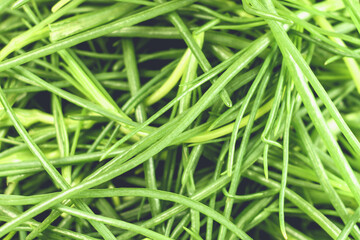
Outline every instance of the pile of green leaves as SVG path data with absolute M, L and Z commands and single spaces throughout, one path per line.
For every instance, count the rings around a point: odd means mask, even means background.
M 360 66 L 360 4 L 358 0 L 153 0 L 0 0 L 0 236 L 4 239 L 194 239 L 299 239 L 359 239 L 360 197 Z

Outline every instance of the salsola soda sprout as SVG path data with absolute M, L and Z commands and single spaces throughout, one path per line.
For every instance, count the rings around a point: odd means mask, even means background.
M 87 0 L 1 0 L 0 5 L 0 101 L 1 105 L 0 120 L 0 238 L 9 239 L 209 239 L 360 239 L 360 230 L 357 224 L 360 217 L 360 186 L 359 182 L 360 160 L 360 70 L 358 62 L 360 55 L 360 3 L 356 0 L 245 0 L 241 1 L 229 0 Z

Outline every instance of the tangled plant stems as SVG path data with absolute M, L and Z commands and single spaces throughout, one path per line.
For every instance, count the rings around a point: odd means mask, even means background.
M 242 1 L 228 0 L 88 0 L 2 0 L 0 4 L 0 222 L 0 238 L 5 239 L 190 239 L 194 240 L 261 239 L 360 239 L 359 219 L 360 215 L 360 142 L 360 65 L 360 2 L 355 0 L 246 0 Z

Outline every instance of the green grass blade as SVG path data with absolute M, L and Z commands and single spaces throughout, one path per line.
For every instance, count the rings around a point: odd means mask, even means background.
M 279 219 L 280 229 L 284 239 L 288 238 L 286 233 L 285 220 L 284 208 L 285 206 L 285 193 L 287 181 L 288 172 L 289 156 L 290 132 L 291 123 L 293 111 L 295 103 L 295 101 L 288 97 L 286 102 L 287 106 L 286 118 L 285 127 L 283 138 L 283 159 L 282 174 L 281 185 L 279 195 Z M 290 84 L 287 85 L 287 90 L 288 96 L 290 96 L 291 92 Z
M 68 38 L 55 43 L 52 43 L 45 46 L 13 58 L 4 61 L 0 63 L 0 72 L 25 63 L 35 59 L 49 55 L 58 51 L 78 44 L 110 33 L 118 29 L 125 27 L 131 26 L 139 23 L 173 11 L 177 9 L 191 4 L 195 0 L 176 0 L 168 3 L 161 4 L 152 8 L 121 19 L 112 23 L 106 24 L 102 26 L 95 28 L 91 31 L 87 31 Z M 85 1 L 83 0 L 79 0 L 76 2 Z M 60 11 L 55 12 L 59 13 Z M 70 4 L 66 5 L 69 6 Z
M 249 116 L 249 120 L 246 126 L 244 134 L 241 142 L 240 147 L 235 160 L 234 173 L 232 176 L 232 178 L 229 189 L 229 194 L 234 195 L 240 183 L 241 174 L 241 170 L 243 165 L 243 162 L 248 145 L 251 132 L 259 108 L 268 83 L 270 79 L 271 72 L 273 65 L 266 70 L 265 75 L 258 77 L 263 80 L 260 84 L 258 92 L 257 92 L 253 107 L 252 106 L 251 112 Z M 234 199 L 230 199 L 226 202 L 224 210 L 224 214 L 226 218 L 230 218 L 234 202 Z M 225 239 L 226 233 L 227 230 L 221 225 L 218 237 L 220 239 Z M 275 46 L 272 50 L 274 55 L 276 53 L 277 47 Z M 274 64 L 274 62 L 271 63 Z
M 66 125 L 63 114 L 62 109 L 62 105 L 60 101 L 57 96 L 53 95 L 52 96 L 52 107 L 54 115 L 55 121 L 56 136 L 59 147 L 60 155 L 61 157 L 65 157 L 69 156 L 70 152 L 70 147 L 68 135 Z M 62 174 L 65 180 L 70 184 L 71 184 L 71 166 L 67 166 L 62 168 Z
M 140 87 L 140 79 L 138 69 L 133 42 L 131 39 L 123 39 L 122 41 L 124 57 L 124 61 L 127 72 L 128 80 L 131 94 L 134 95 L 139 91 Z M 157 190 L 155 167 L 154 159 L 150 158 L 149 160 L 144 163 L 145 178 L 149 189 Z M 147 119 L 147 115 L 143 104 L 139 104 L 141 105 L 137 106 L 135 112 L 137 121 L 141 123 Z M 150 205 L 152 212 L 153 217 L 157 215 L 161 212 L 161 207 L 159 199 L 149 199 Z
M 267 34 L 253 42 L 246 52 L 234 63 L 226 71 L 214 84 L 199 101 L 195 106 L 190 109 L 182 119 L 183 124 L 174 129 L 175 126 L 168 127 L 170 131 L 165 131 L 170 133 L 150 148 L 138 155 L 130 161 L 122 165 L 122 167 L 113 169 L 107 173 L 103 173 L 97 177 L 91 179 L 65 191 L 48 201 L 41 204 L 37 205 L 25 212 L 20 217 L 9 222 L 0 227 L 0 236 L 11 230 L 13 228 L 40 212 L 60 202 L 64 199 L 82 189 L 86 189 L 99 184 L 113 178 L 115 175 L 119 175 L 135 167 L 142 163 L 168 145 L 181 132 L 191 123 L 202 110 L 206 108 L 211 99 L 216 97 L 217 95 L 226 84 L 253 59 L 266 48 L 268 43 Z M 100 182 L 98 178 L 102 179 Z
M 287 188 L 285 194 L 286 198 L 303 211 L 326 231 L 332 238 L 336 238 L 340 233 L 340 229 L 331 221 L 312 205 L 300 196 L 291 190 Z M 244 173 L 246 177 L 258 182 L 270 188 L 280 189 L 280 184 L 274 180 L 266 179 L 262 176 L 254 171 L 249 170 Z
M 44 168 L 51 178 L 55 184 L 64 190 L 69 188 L 70 186 L 60 174 L 56 169 L 48 160 L 38 146 L 29 135 L 26 130 L 19 121 L 10 105 L 9 104 L 1 88 L 0 89 L 0 101 L 3 106 L 6 110 L 14 125 L 14 126 L 19 134 L 23 139 L 32 153 L 37 157 L 42 164 Z M 95 228 L 97 228 L 102 235 L 107 239 L 114 239 L 114 236 L 112 234 L 104 225 L 93 222 Z M 82 208 L 83 207 L 87 206 L 78 201 Z M 11 230 L 7 229 L 6 231 L 8 232 Z M 90 210 L 89 208 L 85 210 Z
M 100 9 L 98 11 L 75 16 L 66 19 L 49 25 L 50 33 L 50 39 L 52 42 L 57 41 L 87 30 L 114 20 L 135 9 L 137 5 L 128 3 L 119 3 L 111 6 Z
M 348 222 L 349 214 L 345 207 L 345 205 L 331 184 L 328 177 L 326 173 L 323 165 L 317 155 L 312 146 L 312 142 L 308 134 L 304 125 L 299 117 L 295 117 L 294 121 L 294 125 L 298 134 L 302 140 L 302 142 L 305 146 L 306 149 L 313 164 L 314 169 L 319 178 L 319 182 L 324 186 L 325 193 L 329 195 L 329 198 L 332 204 L 343 220 L 346 224 Z M 359 229 L 356 229 L 355 233 L 359 238 Z
M 135 232 L 154 239 L 165 240 L 169 240 L 171 239 L 153 231 L 134 224 L 129 223 L 125 221 L 115 219 L 102 216 L 93 214 L 90 214 L 83 211 L 68 207 L 64 206 L 59 206 L 55 208 L 64 213 L 65 213 L 85 219 L 100 222 L 104 224 L 105 224 L 116 227 Z
M 279 45 L 279 47 L 286 61 L 290 73 L 296 81 L 294 81 L 296 88 L 304 103 L 312 120 L 324 142 L 328 150 L 333 157 L 344 179 L 347 183 L 357 201 L 360 203 L 360 185 L 354 174 L 354 173 L 349 164 L 345 158 L 332 134 L 326 124 L 325 120 L 315 102 L 315 99 L 307 83 L 307 79 L 311 83 L 317 93 L 329 110 L 340 128 L 344 134 L 350 142 L 356 144 L 355 146 L 360 146 L 359 143 L 344 121 L 332 102 L 315 76 L 299 52 L 290 40 L 287 35 L 284 28 L 279 23 L 269 20 L 267 20 Z M 274 7 L 267 0 L 267 7 L 271 9 L 274 13 Z
M 360 33 L 360 15 L 359 17 L 360 6 L 359 2 L 355 0 L 344 0 L 342 1 L 347 8 L 350 15 L 359 33 Z
M 360 217 L 360 210 L 358 207 L 351 217 L 348 222 L 343 229 L 339 235 L 336 239 L 339 240 L 343 240 L 348 239 L 348 236 L 353 228 L 355 227 Z

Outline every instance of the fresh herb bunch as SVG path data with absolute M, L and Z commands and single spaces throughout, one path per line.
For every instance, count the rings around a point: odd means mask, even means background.
M 59 0 L 1 0 L 0 5 L 0 148 L 0 238 L 11 239 L 207 239 L 360 239 L 360 230 L 357 224 L 360 217 L 360 142 L 360 70 L 358 61 L 360 57 L 360 3 L 356 0 L 197 0 Z

